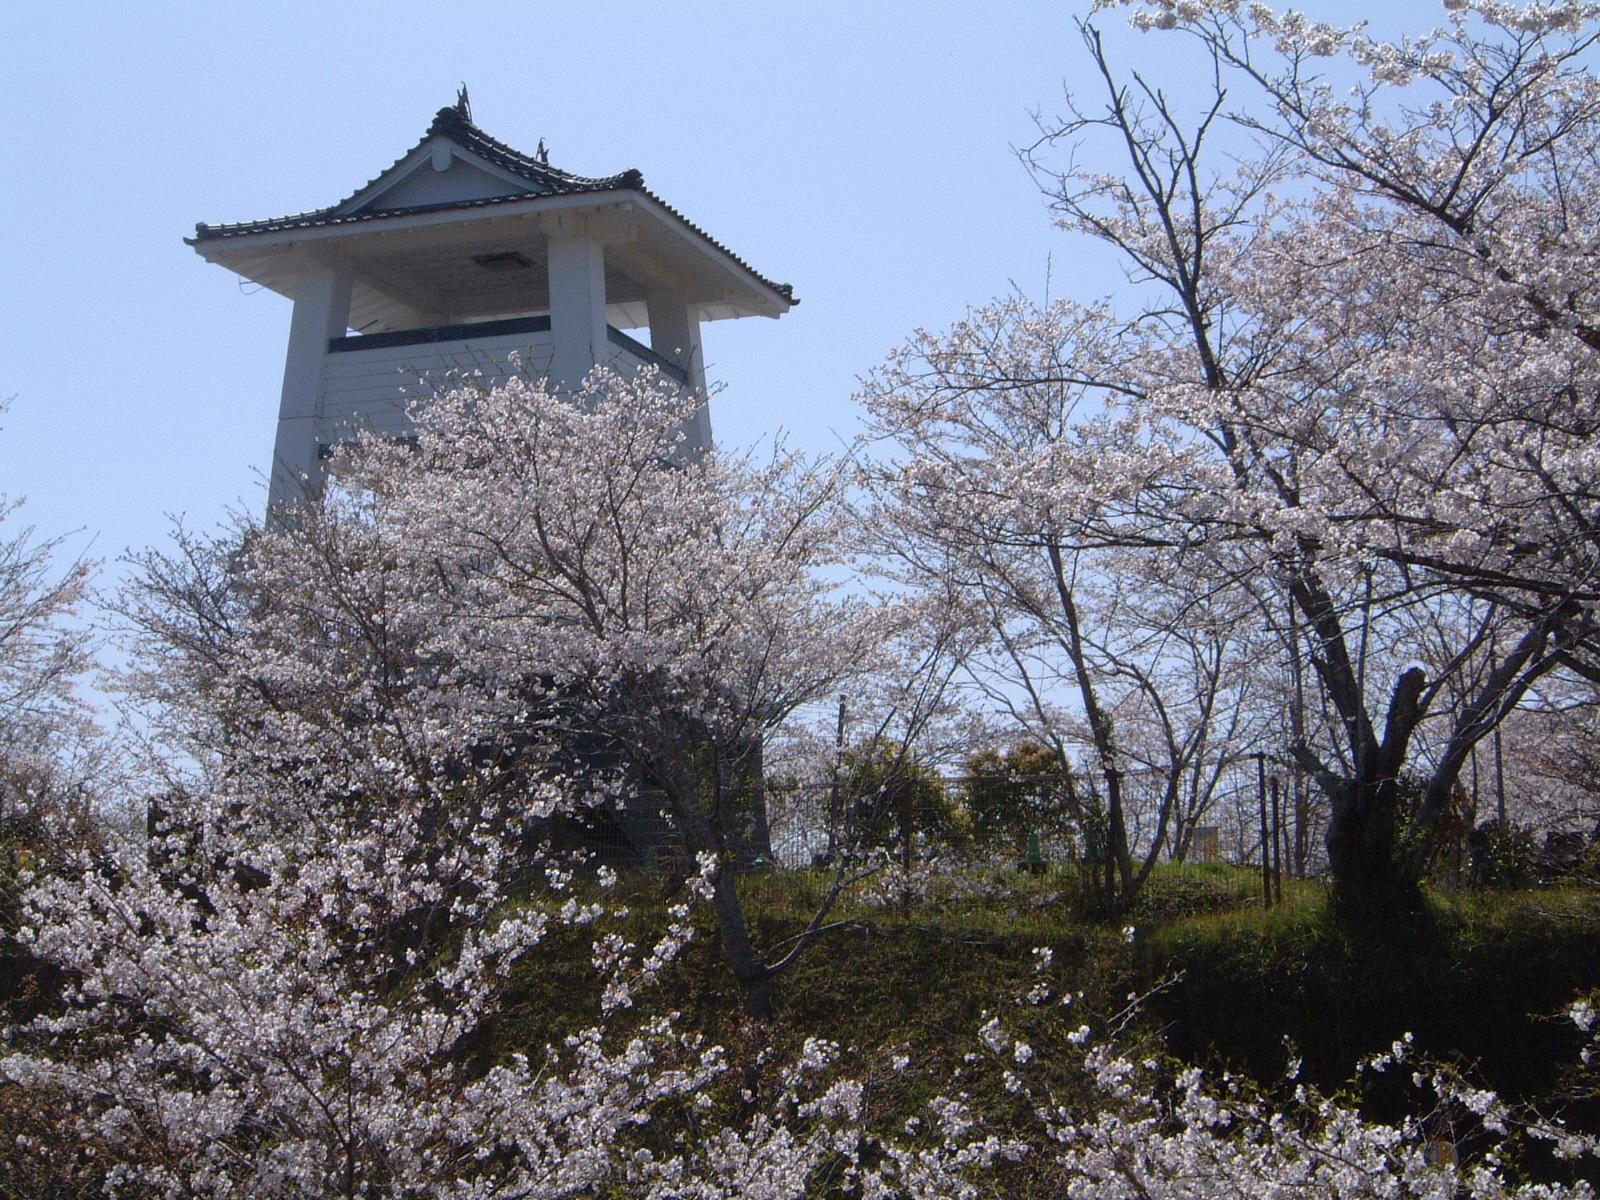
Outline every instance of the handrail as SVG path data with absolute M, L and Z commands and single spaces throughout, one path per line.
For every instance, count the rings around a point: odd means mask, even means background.
M 328 339 L 329 353 L 337 353 L 449 342 L 478 338 L 550 332 L 552 319 L 546 315 L 472 323 L 467 323 L 366 334 L 347 335 Z M 687 371 L 622 331 L 607 325 L 607 337 L 609 341 L 681 383 L 688 383 Z
M 681 383 L 688 383 L 687 373 L 684 369 L 638 341 L 627 334 L 608 325 L 607 336 L 611 343 L 629 351 L 646 363 L 657 367 L 665 374 Z
M 549 332 L 551 328 L 551 318 L 547 315 L 458 324 L 367 334 L 357 334 L 331 338 L 328 344 L 328 352 L 335 353 L 463 340 L 476 337 L 491 337 L 525 333 Z

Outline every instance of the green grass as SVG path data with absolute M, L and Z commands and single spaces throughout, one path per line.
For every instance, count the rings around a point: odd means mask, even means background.
M 953 1080 L 997 1112 L 1015 1101 L 1004 1092 L 996 1063 L 965 1061 L 980 1048 L 977 1032 L 987 1012 L 1004 1012 L 1017 1031 L 1043 1047 L 1085 1019 L 1119 1010 L 1137 974 L 1136 956 L 1119 929 L 1078 919 L 1068 902 L 1070 876 L 1018 876 L 1015 894 L 967 896 L 949 904 L 847 901 L 834 916 L 848 924 L 825 934 L 775 982 L 776 1019 L 761 1029 L 742 1016 L 739 994 L 719 956 L 714 928 L 704 912 L 697 921 L 697 938 L 649 994 L 640 996 L 636 1019 L 666 1010 L 683 1013 L 682 1024 L 729 1048 L 740 1086 L 771 1087 L 772 1073 L 757 1066 L 758 1057 L 771 1066 L 792 1060 L 808 1037 L 823 1037 L 842 1046 L 848 1070 L 871 1081 L 869 1110 L 892 1126 L 922 1112 L 928 1099 L 951 1088 Z M 592 931 L 575 931 L 527 958 L 514 972 L 505 1007 L 479 1050 L 490 1056 L 537 1049 L 596 1022 L 600 995 L 587 956 Z M 750 877 L 741 887 L 756 944 L 773 945 L 803 929 L 827 885 L 821 875 L 789 873 Z M 618 932 L 641 943 L 665 924 L 663 900 L 648 882 L 634 881 L 624 898 L 630 911 Z M 1013 1003 L 1036 983 L 1033 949 L 1049 945 L 1055 958 L 1048 978 L 1058 993 L 1083 992 L 1070 1008 L 1025 1009 Z M 1068 1097 L 1083 1085 L 1063 1056 L 1051 1082 L 1057 1093 Z M 913 1065 L 899 1074 L 886 1069 L 895 1055 L 906 1055 Z M 1019 1129 L 1029 1121 L 1018 1111 Z
M 870 1057 L 897 1051 L 948 1074 L 974 1049 L 983 1012 L 1004 1009 L 1032 984 L 1032 949 L 1051 947 L 1055 989 L 1084 993 L 1075 1013 L 1115 1013 L 1130 993 L 1164 985 L 1148 1005 L 1140 1029 L 1186 1059 L 1242 1069 L 1266 1081 L 1282 1072 L 1290 1038 L 1313 1080 L 1329 1088 L 1346 1080 L 1357 1059 L 1412 1031 L 1426 1054 L 1471 1065 L 1489 1083 L 1515 1096 L 1548 1093 L 1577 1048 L 1571 1028 L 1550 1019 L 1580 989 L 1600 986 L 1600 892 L 1582 889 L 1430 897 L 1426 913 L 1383 929 L 1351 929 L 1332 917 L 1321 884 L 1285 880 L 1284 903 L 1265 908 L 1255 872 L 1223 866 L 1158 869 L 1130 914 L 1110 924 L 1088 919 L 1078 876 L 1059 870 L 1036 876 L 1017 873 L 901 905 L 896 897 L 849 897 L 833 915 L 847 925 L 826 934 L 774 986 L 778 1018 L 769 1030 L 753 1031 L 740 1014 L 739 996 L 718 955 L 714 927 L 703 915 L 698 939 L 640 1008 L 682 1011 L 686 1024 L 731 1047 L 795 1048 L 808 1036 L 827 1037 Z M 516 973 L 508 1013 L 493 1030 L 496 1051 L 533 1047 L 593 1022 L 599 1003 L 584 932 L 530 958 Z M 741 885 L 757 945 L 773 945 L 801 931 L 828 885 L 822 874 L 800 872 L 748 877 Z M 665 924 L 664 903 L 649 881 L 634 881 L 624 935 L 641 942 Z M 1131 946 L 1122 934 L 1123 923 L 1135 926 Z
M 1477 1079 L 1512 1097 L 1549 1098 L 1577 1052 L 1575 1030 L 1550 1018 L 1580 989 L 1600 986 L 1600 892 L 1580 890 L 1431 897 L 1425 916 L 1386 930 L 1352 930 L 1332 917 L 1320 884 L 1285 880 L 1285 903 L 1266 908 L 1255 871 L 1209 866 L 1158 870 L 1130 914 L 1111 923 L 1089 919 L 1079 879 L 1072 872 L 1009 876 L 1010 885 L 900 903 L 851 898 L 834 915 L 848 924 L 825 935 L 775 985 L 776 1019 L 764 1028 L 746 1021 L 707 914 L 682 958 L 640 1002 L 634 1019 L 668 1010 L 682 1013 L 682 1025 L 728 1048 L 732 1069 L 715 1098 L 716 1112 L 739 1107 L 746 1089 L 758 1105 L 774 1093 L 777 1065 L 793 1060 L 807 1037 L 824 1037 L 844 1047 L 842 1069 L 867 1082 L 867 1122 L 880 1129 L 898 1128 L 937 1095 L 958 1091 L 1023 1134 L 1033 1127 L 1024 1102 L 1003 1087 L 1004 1064 L 982 1050 L 977 1030 L 991 1012 L 1036 1048 L 1033 1080 L 1069 1106 L 1097 1104 L 1066 1038 L 1081 1021 L 1100 1027 L 1135 994 L 1156 989 L 1123 1037 L 1130 1050 L 1245 1071 L 1272 1089 L 1292 1051 L 1304 1060 L 1304 1077 L 1331 1092 L 1346 1084 L 1358 1059 L 1413 1031 L 1421 1055 L 1464 1065 Z M 597 1020 L 598 991 L 589 962 L 590 931 L 576 931 L 517 967 L 504 1011 L 480 1048 L 490 1056 L 534 1050 Z M 742 888 L 756 944 L 769 946 L 803 929 L 827 884 L 820 874 L 788 873 L 748 878 Z M 638 879 L 622 886 L 631 912 L 620 930 L 641 943 L 666 923 L 659 885 Z M 1368 1115 L 1395 1118 L 1418 1102 L 1406 1071 L 1370 1081 L 1358 1095 Z M 1033 949 L 1050 947 L 1053 1002 L 1037 1008 L 1013 1003 L 1036 982 Z M 1005 1194 L 1032 1194 L 1025 1164 Z M 898 1074 L 887 1066 L 902 1053 L 912 1065 Z
M 1292 1040 L 1311 1078 L 1328 1087 L 1346 1078 L 1356 1060 L 1410 1031 L 1424 1054 L 1468 1065 L 1491 1086 L 1516 1097 L 1548 1093 L 1577 1054 L 1577 1037 L 1569 1025 L 1551 1018 L 1580 990 L 1600 985 L 1600 893 L 1578 889 L 1429 897 L 1425 913 L 1376 928 L 1351 927 L 1336 920 L 1315 888 L 1296 889 L 1280 908 L 1223 912 L 1176 921 L 1152 931 L 1141 948 L 1146 974 L 1181 974 L 1181 981 L 1156 1000 L 1155 1010 L 1167 1024 L 1170 1048 L 1189 1059 L 1219 1060 L 1263 1078 L 1279 1072 L 1287 1058 L 1283 1038 Z

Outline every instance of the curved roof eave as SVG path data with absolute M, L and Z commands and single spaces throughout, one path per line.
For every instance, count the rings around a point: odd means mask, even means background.
M 324 208 L 274 218 L 216 225 L 197 223 L 194 237 L 183 240 L 198 251 L 201 244 L 268 234 L 328 228 L 396 218 L 475 209 L 564 196 L 636 193 L 682 226 L 684 230 L 769 293 L 786 308 L 799 303 L 790 284 L 777 282 L 755 270 L 751 265 L 645 186 L 642 172 L 632 169 L 607 177 L 577 176 L 522 153 L 476 128 L 460 105 L 439 110 L 424 137 L 385 170 L 340 202 Z M 441 138 L 533 185 L 528 192 L 397 208 L 366 208 L 360 203 L 435 138 Z

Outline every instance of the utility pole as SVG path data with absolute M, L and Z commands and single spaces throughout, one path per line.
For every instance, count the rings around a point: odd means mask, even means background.
M 1268 798 L 1264 752 L 1258 750 L 1256 754 L 1261 864 L 1264 902 L 1267 907 L 1271 906 L 1273 901 L 1269 839 Z
M 1497 725 L 1493 734 L 1495 763 L 1497 819 L 1503 830 L 1506 826 L 1507 820 L 1502 738 L 1501 728 Z
M 835 754 L 830 791 L 828 828 L 828 857 L 830 864 L 835 861 L 843 825 L 841 785 L 842 761 L 846 715 L 846 697 L 842 692 L 838 697 Z
M 1271 778 L 1270 785 L 1272 816 L 1272 852 L 1273 902 L 1281 904 L 1283 900 L 1282 876 L 1283 809 L 1280 779 L 1276 774 Z

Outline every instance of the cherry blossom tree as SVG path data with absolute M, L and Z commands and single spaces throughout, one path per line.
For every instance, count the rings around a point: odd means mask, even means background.
M 762 1095 L 771 1103 L 674 1150 L 640 1133 L 664 1106 L 678 1110 L 721 1073 L 722 1057 L 662 1020 L 615 1021 L 689 936 L 687 906 L 654 946 L 634 947 L 604 929 L 606 906 L 561 894 L 571 877 L 543 843 L 552 817 L 649 788 L 683 835 L 687 888 L 713 908 L 723 951 L 757 1017 L 770 1013 L 769 980 L 828 928 L 827 913 L 862 858 L 852 846 L 819 913 L 797 939 L 758 949 L 743 920 L 732 809 L 758 766 L 762 738 L 792 711 L 899 651 L 935 663 L 924 629 L 881 606 L 837 597 L 821 574 L 838 548 L 841 473 L 780 454 L 764 464 L 683 449 L 696 398 L 665 382 L 598 375 L 576 396 L 524 379 L 491 390 L 467 383 L 420 406 L 414 446 L 363 438 L 341 454 L 328 496 L 273 525 L 200 538 L 180 531 L 173 549 L 145 555 L 119 606 L 133 634 L 124 688 L 168 753 L 153 760 L 149 829 L 79 853 L 26 890 L 22 940 L 72 979 L 56 1011 L 8 1034 L 0 1075 L 12 1085 L 68 1099 L 76 1113 L 68 1159 L 87 1146 L 108 1167 L 106 1186 L 181 1195 L 569 1195 L 612 1185 L 660 1195 L 740 1195 L 757 1183 L 797 1196 L 818 1167 L 854 1146 L 860 1087 L 809 1084 L 831 1055 L 818 1047 Z M 590 925 L 606 988 L 596 1026 L 563 1044 L 488 1063 L 472 1050 L 511 969 L 558 927 Z M 936 672 L 878 678 L 877 727 L 904 735 L 938 700 Z
M 1476 801 L 1474 814 L 1478 822 L 1503 821 L 1509 826 L 1557 835 L 1566 840 L 1570 854 L 1578 854 L 1600 826 L 1600 713 L 1592 687 L 1586 680 L 1552 678 L 1543 683 L 1476 753 L 1463 777 L 1463 786 Z
M 72 687 L 89 666 L 89 638 L 82 626 L 72 623 L 87 587 L 93 565 L 81 558 L 62 567 L 57 560 L 63 549 L 62 539 L 39 540 L 31 528 L 14 526 L 22 502 L 0 496 L 0 523 L 11 527 L 0 535 L 0 818 L 35 817 L 73 805 L 73 795 L 94 755 L 94 727 Z
M 802 704 L 828 694 L 873 657 L 883 639 L 879 612 L 835 596 L 820 572 L 840 556 L 842 472 L 780 451 L 760 465 L 732 454 L 685 451 L 682 432 L 697 401 L 663 379 L 625 383 L 600 371 L 576 397 L 555 393 L 538 381 L 516 381 L 490 392 L 461 387 L 436 399 L 423 418 L 419 454 L 369 442 L 351 465 L 350 486 L 379 499 L 374 524 L 422 572 L 441 563 L 450 582 L 447 623 L 461 631 L 454 658 L 478 679 L 540 680 L 544 703 L 627 761 L 634 778 L 659 795 L 690 852 L 732 862 L 736 810 L 760 772 L 759 749 L 770 730 Z M 714 898 L 723 950 L 755 1016 L 770 1014 L 769 979 L 786 959 L 769 960 L 751 943 L 731 868 L 718 876 Z
M 1576 3 L 1529 7 L 1457 3 L 1442 31 L 1398 44 L 1254 9 L 1240 17 L 1221 6 L 1189 26 L 1221 69 L 1258 88 L 1272 117 L 1243 119 L 1316 189 L 1314 200 L 1275 211 L 1245 252 L 1223 255 L 1222 286 L 1245 316 L 1250 345 L 1273 356 L 1240 387 L 1207 385 L 1205 415 L 1235 477 L 1251 478 L 1273 516 L 1263 525 L 1292 550 L 1286 583 L 1311 637 L 1311 660 L 1340 718 L 1350 767 L 1337 771 L 1302 747 L 1297 751 L 1335 801 L 1328 848 L 1339 878 L 1379 893 L 1396 857 L 1402 877 L 1415 875 L 1427 853 L 1427 837 L 1391 850 L 1395 780 L 1452 676 L 1462 686 L 1460 703 L 1439 724 L 1412 827 L 1426 834 L 1439 820 L 1472 747 L 1514 707 L 1532 683 L 1555 669 L 1585 670 L 1593 642 L 1594 367 L 1592 205 L 1600 94 L 1584 58 L 1595 40 L 1593 9 Z M 1484 615 L 1442 652 L 1392 675 L 1380 733 L 1370 716 L 1354 640 L 1330 584 L 1357 563 L 1399 612 L 1434 594 L 1472 595 Z M 1363 75 L 1352 95 L 1340 95 L 1315 62 L 1329 54 L 1346 54 Z
M 967 686 L 1007 715 L 1022 734 L 1052 749 L 1062 774 L 1078 770 L 1077 747 L 1087 747 L 1087 780 L 1076 816 L 1106 866 L 1102 890 L 1112 907 L 1126 904 L 1177 835 L 1181 841 L 1211 800 L 1218 777 L 1248 725 L 1244 661 L 1255 626 L 1250 596 L 1221 577 L 1208 581 L 1190 551 L 1159 526 L 1114 541 L 1103 532 L 1117 510 L 1137 511 L 1173 464 L 1135 463 L 1126 430 L 1103 416 L 1094 379 L 1135 371 L 1135 346 L 1105 313 L 1059 305 L 1045 311 L 1014 298 L 976 311 L 945 334 L 921 332 L 869 380 L 862 397 L 869 411 L 875 505 L 872 532 L 886 570 L 906 586 L 956 592 L 974 632 L 961 663 Z M 1135 791 L 1151 793 L 1146 811 L 1136 812 Z M 1143 838 L 1129 836 L 1137 817 L 1146 828 Z
M 85 638 L 61 625 L 83 597 L 90 565 L 80 561 L 58 575 L 51 564 L 60 542 L 35 540 L 31 528 L 10 533 L 0 545 L 0 722 L 9 758 L 18 757 L 71 730 L 81 720 L 82 711 L 72 700 L 71 683 L 87 666 Z M 0 503 L 0 519 L 13 517 L 18 506 L 15 501 Z
M 948 545 L 965 538 L 992 555 L 1015 554 L 1014 528 L 1049 523 L 1056 549 L 1054 604 L 1113 569 L 1082 556 L 1154 555 L 1206 595 L 1238 582 L 1279 612 L 1333 719 L 1318 727 L 1302 708 L 1286 748 L 1329 800 L 1327 852 L 1341 901 L 1377 913 L 1408 903 L 1464 763 L 1535 682 L 1557 671 L 1588 673 L 1595 642 L 1593 220 L 1600 91 L 1586 66 L 1595 15 L 1586 4 L 1451 3 L 1439 32 L 1393 43 L 1252 4 L 1134 3 L 1136 25 L 1175 31 L 1212 85 L 1200 103 L 1182 102 L 1140 73 L 1120 76 L 1096 27 L 1081 26 L 1098 97 L 1078 91 L 1030 152 L 1064 228 L 1107 244 L 1125 261 L 1142 307 L 1011 301 L 977 312 L 942 338 L 920 337 L 889 365 L 879 415 L 910 450 L 901 482 Z M 1076 701 L 1099 757 L 1109 760 L 1109 708 L 1078 681 L 1106 670 L 1077 670 Z M 1466 597 L 1477 606 L 1446 641 L 1417 611 L 1450 608 Z M 1068 646 L 1083 635 L 1063 609 Z M 1061 146 L 1072 147 L 1066 170 L 1053 167 Z
M 692 1089 L 719 1071 L 719 1059 L 678 1038 L 664 1021 L 629 1039 L 606 1039 L 598 1025 L 541 1054 L 476 1067 L 461 1047 L 491 1011 L 508 969 L 555 927 L 594 921 L 602 906 L 554 898 L 519 910 L 504 909 L 506 841 L 492 832 L 503 813 L 465 804 L 440 812 L 393 794 L 380 806 L 291 790 L 167 797 L 151 840 L 126 839 L 36 882 L 25 897 L 24 944 L 70 974 L 59 1008 L 10 1033 L 0 1075 L 8 1084 L 71 1099 L 70 1129 L 13 1148 L 24 1155 L 61 1153 L 82 1164 L 81 1146 L 100 1158 L 107 1192 L 179 1196 L 564 1195 L 613 1177 L 622 1167 L 609 1148 L 663 1099 Z M 611 956 L 617 996 L 647 967 L 641 955 Z M 649 971 L 670 959 L 684 932 L 676 927 L 652 953 Z
M 178 719 L 177 735 L 217 772 L 300 778 L 309 793 L 362 793 L 379 803 L 395 789 L 424 789 L 441 809 L 464 787 L 516 792 L 579 760 L 588 767 L 565 793 L 565 812 L 610 800 L 664 811 L 690 859 L 706 854 L 725 866 L 712 885 L 723 953 L 755 1016 L 771 1014 L 770 984 L 828 924 L 827 913 L 864 864 L 856 846 L 835 861 L 836 881 L 811 928 L 784 947 L 757 948 L 746 926 L 735 869 L 761 820 L 761 749 L 776 727 L 805 705 L 849 685 L 901 746 L 940 704 L 941 637 L 895 606 L 838 594 L 836 568 L 844 552 L 843 468 L 778 451 L 765 461 L 685 447 L 684 433 L 698 401 L 668 380 L 620 378 L 600 371 L 575 395 L 520 377 L 490 389 L 466 380 L 419 406 L 414 444 L 363 438 L 341 452 L 330 496 L 275 528 L 211 540 L 181 537 L 177 551 L 151 556 L 123 607 L 144 637 L 132 688 Z

